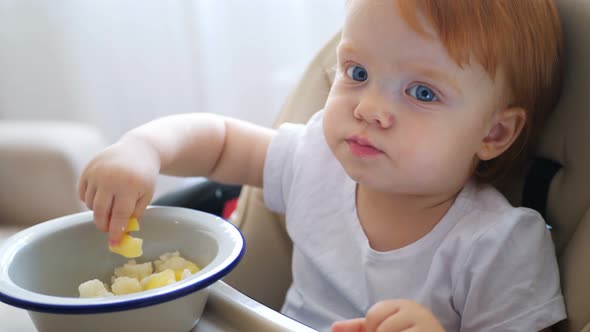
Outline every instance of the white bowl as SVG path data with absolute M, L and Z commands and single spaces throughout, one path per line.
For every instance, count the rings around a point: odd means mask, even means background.
M 143 239 L 144 255 L 136 260 L 140 262 L 156 260 L 163 253 L 179 250 L 183 257 L 196 263 L 202 270 L 188 278 L 167 286 L 134 294 L 100 298 L 78 298 L 78 286 L 85 281 L 97 278 L 108 283 L 115 267 L 123 265 L 128 259 L 110 252 L 107 243 L 107 234 L 96 230 L 91 212 L 78 213 L 44 222 L 19 232 L 0 244 L 0 301 L 27 310 L 38 331 L 189 331 L 195 326 L 200 318 L 208 296 L 207 287 L 229 273 L 238 263 L 244 253 L 244 240 L 239 230 L 229 222 L 210 214 L 190 209 L 152 206 L 147 209 L 140 221 L 141 230 L 132 235 Z

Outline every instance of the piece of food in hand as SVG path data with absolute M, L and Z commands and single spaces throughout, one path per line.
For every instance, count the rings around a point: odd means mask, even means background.
M 142 288 L 145 290 L 149 290 L 165 286 L 176 282 L 174 271 L 170 269 L 168 269 L 158 273 L 156 273 L 146 278 L 150 278 L 145 281 L 145 283 L 142 279 L 142 285 L 146 285 Z
M 135 260 L 130 260 L 122 266 L 118 267 L 114 269 L 114 278 L 123 277 L 128 277 L 137 279 L 139 281 L 145 277 L 153 273 L 153 269 L 152 262 L 148 262 L 141 264 L 137 264 Z
M 181 257 L 178 251 L 170 253 L 166 253 L 160 256 L 159 260 L 154 261 L 156 272 L 160 272 L 169 269 L 173 270 L 177 281 L 182 280 L 182 275 L 184 270 L 187 269 L 193 274 L 200 270 L 197 265 Z
M 137 231 L 140 229 L 138 220 L 134 217 L 129 219 L 126 229 L 126 232 L 119 243 L 115 245 L 109 245 L 109 250 L 112 252 L 117 253 L 127 258 L 134 258 L 139 257 L 143 254 L 142 247 L 143 240 L 138 238 L 133 237 L 129 235 L 129 231 Z
M 81 298 L 87 298 L 98 297 L 113 296 L 114 294 L 108 291 L 104 283 L 97 279 L 93 279 L 80 284 L 78 288 L 79 292 Z
M 115 295 L 121 295 L 139 292 L 143 290 L 140 284 L 138 279 L 134 278 L 126 277 L 117 277 L 114 281 L 111 287 L 112 291 Z
M 140 229 L 139 223 L 137 219 L 138 218 L 133 217 L 131 219 L 130 217 L 126 230 L 126 232 L 137 231 L 141 230 Z
M 139 238 L 134 238 L 127 234 L 124 234 L 121 240 L 118 244 L 113 246 L 109 245 L 109 249 L 110 251 L 121 255 L 127 258 L 133 258 L 140 257 L 143 253 L 142 246 L 143 240 Z

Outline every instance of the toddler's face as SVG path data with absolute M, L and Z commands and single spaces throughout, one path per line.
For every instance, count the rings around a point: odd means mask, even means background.
M 401 16 L 395 0 L 354 0 L 349 3 L 349 8 L 337 54 L 338 60 L 338 71 L 325 107 L 324 130 L 329 146 L 350 176 L 359 183 L 381 191 L 417 195 L 444 193 L 459 189 L 472 173 L 482 142 L 492 127 L 492 115 L 502 107 L 502 80 L 499 74 L 493 82 L 481 66 L 473 61 L 461 67 L 452 59 L 430 26 L 424 26 L 430 37 L 425 36 L 412 29 Z

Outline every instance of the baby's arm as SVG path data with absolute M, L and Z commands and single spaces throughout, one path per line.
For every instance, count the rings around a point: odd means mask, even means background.
M 123 140 L 138 140 L 155 150 L 160 160 L 160 171 L 166 174 L 180 176 L 205 176 L 217 181 L 258 186 L 262 186 L 262 171 L 266 152 L 274 131 L 270 129 L 239 120 L 205 113 L 173 115 L 150 122 L 131 131 L 123 137 Z
M 262 186 L 262 174 L 266 150 L 275 131 L 242 121 L 210 114 L 181 114 L 155 120 L 130 131 L 117 142 L 100 153 L 90 162 L 80 177 L 79 186 L 80 197 L 94 213 L 94 219 L 98 228 L 109 233 L 110 241 L 116 243 L 121 237 L 125 226 L 130 216 L 140 217 L 153 196 L 156 178 L 159 172 L 180 176 L 204 176 L 220 182 L 247 184 L 257 186 Z

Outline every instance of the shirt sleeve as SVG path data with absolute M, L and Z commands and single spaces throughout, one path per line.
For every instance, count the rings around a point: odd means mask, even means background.
M 552 240 L 549 232 L 541 216 L 533 210 L 521 208 L 494 225 L 477 239 L 467 256 L 462 274 L 458 279 L 454 292 L 455 306 L 461 314 L 461 332 L 505 331 L 539 331 L 556 323 L 566 317 L 564 302 L 560 288 L 559 272 Z
M 279 127 L 277 133 L 272 140 L 267 152 L 263 173 L 263 194 L 265 203 L 270 210 L 284 214 L 294 178 L 296 155 L 297 147 L 305 128 L 303 124 L 299 124 L 285 123 Z

